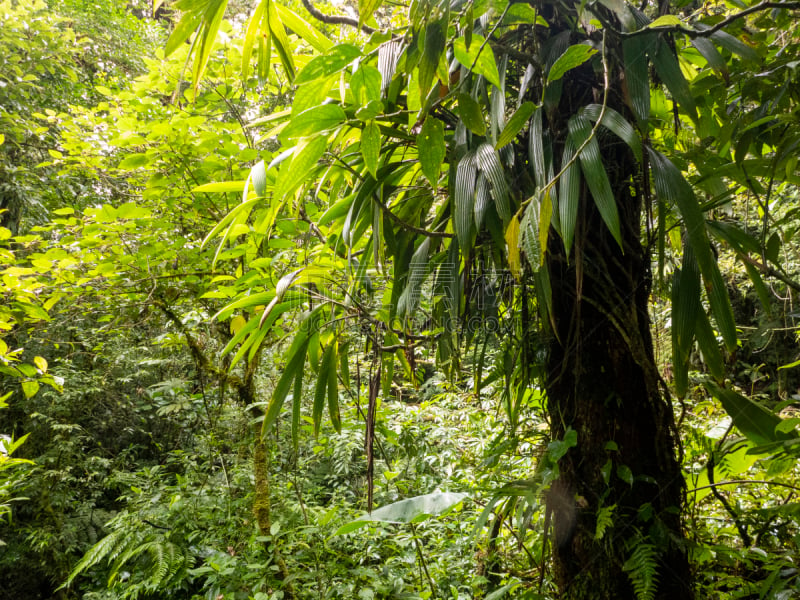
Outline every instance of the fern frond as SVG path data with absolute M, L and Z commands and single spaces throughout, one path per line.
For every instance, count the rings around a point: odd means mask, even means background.
M 627 572 L 635 593 L 638 600 L 653 600 L 658 583 L 658 551 L 653 544 L 640 541 L 634 547 L 630 556 L 623 566 L 623 570 Z
M 613 514 L 616 508 L 616 504 L 609 506 L 600 508 L 597 514 L 597 519 L 595 537 L 596 540 L 601 540 L 603 537 L 607 529 L 613 526 L 614 521 Z
M 67 588 L 78 575 L 96 565 L 105 558 L 113 560 L 112 556 L 118 553 L 118 548 L 127 545 L 128 541 L 124 535 L 125 532 L 118 530 L 111 533 L 103 538 L 92 547 L 77 564 L 64 583 L 57 590 Z

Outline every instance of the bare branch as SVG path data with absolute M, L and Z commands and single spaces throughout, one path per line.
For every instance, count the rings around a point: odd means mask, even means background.
M 311 0 L 302 0 L 302 2 L 307 11 L 315 18 L 320 21 L 327 24 L 335 24 L 346 25 L 361 29 L 364 33 L 371 34 L 376 32 L 375 29 L 365 24 L 360 26 L 358 20 L 350 17 L 337 15 L 327 15 L 318 10 L 312 3 Z

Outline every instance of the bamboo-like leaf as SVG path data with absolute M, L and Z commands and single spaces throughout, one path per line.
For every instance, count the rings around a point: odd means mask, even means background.
M 419 65 L 419 83 L 420 101 L 423 105 L 428 95 L 442 55 L 445 49 L 447 34 L 446 36 L 447 24 L 442 20 L 437 20 L 429 22 L 425 30 L 425 40 L 423 53 Z
M 650 113 L 650 90 L 648 68 L 648 53 L 652 43 L 653 35 L 645 34 L 623 39 L 622 45 L 623 49 L 624 70 L 625 82 L 631 108 L 641 127 L 648 121 Z
M 366 22 L 382 4 L 383 0 L 358 0 L 359 16 L 359 28 Z
M 689 86 L 681 71 L 678 59 L 666 42 L 659 38 L 656 43 L 656 50 L 652 58 L 657 74 L 667 87 L 673 97 L 684 111 L 696 122 L 697 118 L 696 105 Z
M 722 354 L 720 351 L 719 344 L 706 314 L 704 310 L 699 310 L 695 330 L 698 346 L 702 354 L 704 362 L 708 368 L 712 376 L 720 383 L 724 381 L 725 375 L 725 369 Z
M 432 116 L 428 116 L 425 121 L 417 138 L 417 143 L 421 168 L 434 190 L 438 188 L 438 183 L 439 175 L 442 163 L 446 155 L 446 148 L 444 136 L 444 126 L 442 122 Z
M 364 163 L 370 173 L 377 178 L 377 171 L 381 148 L 381 136 L 379 128 L 374 121 L 370 121 L 364 128 L 361 134 L 361 141 L 360 148 Z
M 505 238 L 507 246 L 509 268 L 513 276 L 519 280 L 521 276 L 520 243 L 520 222 L 515 214 L 511 219 L 505 233 Z
M 476 167 L 474 153 L 470 152 L 461 159 L 456 169 L 456 176 L 454 202 L 454 228 L 461 247 L 465 249 L 470 248 L 473 228 L 474 204 L 477 168 Z
M 453 50 L 457 61 L 467 69 L 472 68 L 473 72 L 486 78 L 486 80 L 498 88 L 502 88 L 501 80 L 494 54 L 489 44 L 485 44 L 485 38 L 474 33 L 468 48 L 464 37 L 456 39 L 453 45 Z
M 580 171 L 577 165 L 573 164 L 566 169 L 558 182 L 559 198 L 558 205 L 562 240 L 568 257 L 570 253 L 573 242 L 580 199 Z M 562 165 L 567 165 L 577 151 L 572 140 L 569 136 L 565 142 Z
M 204 12 L 201 7 L 195 10 L 185 10 L 182 15 L 180 20 L 167 41 L 164 50 L 165 56 L 169 56 L 189 38 L 193 32 L 197 31 L 201 24 Z M 217 0 L 208 0 L 209 5 Z
M 497 211 L 504 223 L 507 223 L 511 217 L 511 212 L 508 186 L 498 153 L 492 145 L 488 143 L 483 143 L 476 149 L 475 156 L 475 161 L 478 168 L 484 175 L 491 184 L 491 190 Z
M 360 49 L 350 44 L 337 44 L 330 49 L 327 53 L 313 58 L 306 65 L 297 75 L 294 82 L 297 85 L 329 76 L 341 71 L 361 55 Z
M 333 348 L 332 353 L 332 361 L 327 373 L 328 377 L 328 392 L 327 396 L 328 402 L 328 410 L 332 426 L 337 433 L 341 433 L 341 420 L 339 406 L 339 400 L 337 374 L 337 357 L 338 343 L 335 339 L 331 344 Z
M 776 427 L 781 423 L 782 419 L 761 405 L 730 389 L 723 388 L 707 381 L 706 386 L 713 396 L 719 400 L 723 407 L 730 416 L 734 424 L 745 436 L 757 445 L 763 445 L 797 438 L 798 434 L 776 431 Z
M 408 271 L 407 282 L 398 302 L 397 314 L 400 316 L 411 316 L 417 308 L 420 300 L 420 288 L 428 273 L 428 268 L 431 237 L 426 237 L 414 253 L 409 264 Z
M 282 23 L 306 42 L 318 52 L 323 53 L 327 51 L 333 46 L 333 42 L 311 24 L 296 13 L 276 1 L 275 5 L 276 11 L 281 23 Z
M 267 14 L 272 42 L 279 56 L 286 75 L 291 82 L 295 77 L 295 71 L 292 47 L 286 33 L 285 28 L 277 12 L 276 7 L 277 2 L 274 0 L 261 0 L 268 3 L 267 10 Z
M 581 152 L 579 157 L 581 168 L 594 201 L 603 220 L 614 238 L 622 249 L 620 222 L 615 199 L 601 157 L 598 143 L 593 135 L 590 139 L 591 129 L 588 119 L 577 114 L 569 120 L 568 125 L 570 136 L 575 147 L 579 148 L 588 139 L 589 141 Z
M 720 46 L 748 61 L 756 64 L 761 62 L 761 58 L 757 52 L 752 48 L 734 36 L 724 31 L 719 30 L 711 34 L 710 38 Z M 707 27 L 701 24 L 697 24 L 697 28 L 702 30 Z
M 684 396 L 687 390 L 689 357 L 694 337 L 696 325 L 702 311 L 702 306 L 700 300 L 700 274 L 691 247 L 686 247 L 684 253 L 683 264 L 681 269 L 676 270 L 673 276 L 672 295 L 672 324 L 671 328 L 673 353 L 673 372 L 676 390 L 678 396 Z
M 338 104 L 327 104 L 308 109 L 293 117 L 282 131 L 280 137 L 282 141 L 307 136 L 320 132 L 332 129 L 336 127 L 346 120 L 346 115 L 343 109 Z
M 542 188 L 548 183 L 548 174 L 546 170 L 543 140 L 542 113 L 542 107 L 537 107 L 532 115 L 529 134 L 529 161 L 532 167 L 534 179 L 538 188 Z
M 578 67 L 587 61 L 598 52 L 592 45 L 584 44 L 577 44 L 568 47 L 564 53 L 558 57 L 548 72 L 547 82 L 559 81 L 568 71 Z
M 536 105 L 531 102 L 525 102 L 516 110 L 507 123 L 498 137 L 495 147 L 498 150 L 514 140 L 518 134 L 526 124 L 536 108 Z
M 484 118 L 479 104 L 468 94 L 458 94 L 458 113 L 464 125 L 477 135 L 483 136 L 486 132 L 486 127 Z
M 309 343 L 307 328 L 301 327 L 292 344 L 287 355 L 287 363 L 275 387 L 273 394 L 262 423 L 262 438 L 266 436 L 269 429 L 278 417 L 290 387 L 294 382 L 297 376 L 304 372 L 304 366 Z
M 299 450 L 299 435 L 301 415 L 302 393 L 303 386 L 304 370 L 299 369 L 295 378 L 293 390 L 292 407 L 291 434 L 292 442 L 295 453 Z
M 664 155 L 648 147 L 656 192 L 658 196 L 668 203 L 674 203 L 683 217 L 687 234 L 701 272 L 710 304 L 717 326 L 729 351 L 733 351 L 736 347 L 737 334 L 729 297 L 717 263 L 713 255 L 707 234 L 704 217 L 693 191 L 680 172 Z
M 266 15 L 267 1 L 262 0 L 257 6 L 253 14 L 249 19 L 242 50 L 242 63 L 241 68 L 243 80 L 247 80 L 249 74 L 252 51 L 257 40 L 260 43 L 264 42 L 268 45 L 271 45 L 269 26 L 269 22 Z M 260 64 L 259 75 L 260 79 L 262 74 Z M 266 80 L 266 75 L 262 80 Z
M 706 60 L 709 66 L 723 76 L 727 83 L 729 75 L 727 65 L 725 61 L 715 46 L 709 39 L 701 37 L 691 39 L 691 43 Z
M 278 199 L 282 199 L 294 193 L 297 189 L 309 176 L 327 147 L 327 138 L 324 136 L 312 138 L 307 144 L 301 146 L 289 164 L 284 164 L 279 175 L 276 187 L 275 195 Z
M 318 435 L 324 408 L 329 391 L 330 372 L 333 371 L 335 382 L 336 358 L 335 341 L 331 341 L 325 349 L 318 370 L 318 379 L 316 384 L 312 416 L 315 436 Z
M 634 127 L 619 113 L 610 107 L 606 107 L 604 113 L 602 106 L 598 104 L 592 104 L 584 107 L 580 112 L 591 121 L 596 122 L 603 113 L 602 125 L 622 140 L 631 148 L 637 161 L 641 162 L 642 158 L 642 146 L 641 141 Z
M 486 212 L 491 203 L 491 198 L 489 184 L 485 176 L 481 173 L 479 173 L 476 180 L 474 209 L 475 223 L 476 230 L 479 231 L 483 225 Z

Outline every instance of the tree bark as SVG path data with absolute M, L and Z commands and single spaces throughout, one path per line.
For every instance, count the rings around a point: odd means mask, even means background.
M 563 439 L 570 428 L 577 433 L 577 444 L 559 462 L 560 476 L 549 492 L 548 507 L 553 517 L 553 547 L 555 578 L 563 599 L 637 599 L 635 588 L 653 590 L 653 598 L 693 598 L 693 593 L 681 519 L 684 482 L 676 453 L 680 446 L 669 395 L 655 365 L 648 313 L 650 286 L 650 256 L 641 243 L 643 194 L 637 163 L 626 146 L 608 134 L 597 137 L 620 215 L 623 249 L 618 244 L 603 221 L 584 183 L 582 188 L 574 246 L 568 260 L 559 236 L 550 235 L 547 266 L 552 288 L 554 336 L 549 349 L 546 386 L 553 439 Z M 614 523 L 600 536 L 597 516 L 604 507 Z M 621 94 L 611 93 L 610 99 L 622 113 Z M 562 103 L 577 100 L 565 94 Z

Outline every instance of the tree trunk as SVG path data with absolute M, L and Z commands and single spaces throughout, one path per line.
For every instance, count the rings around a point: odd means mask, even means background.
M 605 225 L 584 183 L 582 191 L 574 245 L 568 261 L 560 238 L 551 234 L 548 260 L 555 331 L 547 366 L 547 389 L 553 439 L 563 439 L 570 428 L 577 433 L 577 444 L 559 462 L 560 476 L 548 495 L 548 510 L 552 511 L 555 578 L 563 599 L 693 598 L 692 587 L 681 522 L 684 482 L 676 452 L 680 444 L 669 397 L 655 365 L 648 313 L 650 286 L 650 257 L 641 244 L 642 185 L 638 183 L 638 166 L 627 147 L 611 136 L 599 136 L 601 152 L 620 214 L 624 252 Z M 611 525 L 603 531 L 601 515 L 611 516 Z

